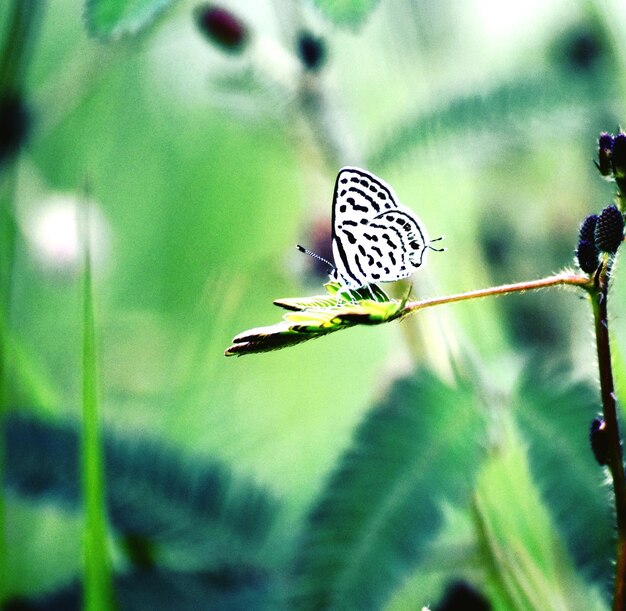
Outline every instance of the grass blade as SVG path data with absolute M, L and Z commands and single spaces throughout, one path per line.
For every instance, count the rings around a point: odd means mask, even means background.
M 83 579 L 84 597 L 83 608 L 89 611 L 113 609 L 112 596 L 111 575 L 106 543 L 106 519 L 102 438 L 99 419 L 97 364 L 97 353 L 91 263 L 89 243 L 89 219 L 88 210 L 83 210 L 81 216 L 81 231 L 84 242 L 84 262 L 82 282 L 82 399 L 83 422 L 81 454 L 81 463 L 85 516 L 84 543 L 84 575 Z

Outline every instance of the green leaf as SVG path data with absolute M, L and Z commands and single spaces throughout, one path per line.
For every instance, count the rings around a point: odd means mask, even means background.
M 374 300 L 366 298 L 368 289 L 340 293 L 338 283 L 328 283 L 325 287 L 332 297 L 320 296 L 297 298 L 286 298 L 275 300 L 274 304 L 289 310 L 283 317 L 283 321 L 274 325 L 254 328 L 237 335 L 233 340 L 233 345 L 226 349 L 225 356 L 240 355 L 272 351 L 291 346 L 341 330 L 358 324 L 373 325 L 389 322 L 403 315 L 409 292 L 401 301 L 391 299 L 378 287 L 374 285 L 370 287 Z M 360 299 L 355 304 L 348 300 L 350 296 Z
M 92 35 L 104 39 L 116 39 L 128 34 L 135 34 L 152 23 L 157 16 L 175 0 L 87 0 L 85 12 L 88 29 Z
M 476 569 L 479 564 L 479 551 L 470 514 L 465 507 L 442 505 L 443 523 L 435 539 L 429 543 L 420 563 L 394 592 L 392 597 L 385 606 L 385 611 L 401 611 L 420 608 L 419 604 L 431 604 L 440 599 L 449 585 L 463 581 L 481 592 L 484 585 L 480 574 Z
M 154 437 L 145 437 L 136 433 L 126 436 L 109 432 L 103 434 L 107 481 L 107 505 L 111 533 L 125 541 L 130 562 L 137 567 L 136 558 L 150 558 L 163 569 L 167 564 L 167 558 L 184 559 L 186 566 L 213 570 L 222 565 L 270 566 L 273 560 L 267 544 L 280 510 L 278 499 L 265 488 L 235 471 L 227 464 L 207 456 L 191 456 L 183 454 Z M 75 422 L 44 422 L 30 414 L 13 412 L 6 420 L 6 486 L 13 496 L 27 499 L 34 505 L 39 501 L 75 512 L 79 509 L 80 492 L 77 480 L 79 435 Z
M 397 162 L 412 151 L 447 138 L 464 138 L 490 135 L 495 138 L 505 134 L 509 137 L 512 130 L 519 129 L 522 121 L 530 122 L 536 115 L 544 118 L 547 112 L 590 108 L 596 99 L 593 94 L 596 90 L 570 78 L 564 79 L 554 74 L 544 78 L 520 79 L 514 82 L 501 84 L 486 92 L 459 96 L 443 102 L 434 109 L 427 111 L 415 110 L 397 125 L 389 130 L 390 136 L 375 147 L 368 156 L 368 167 L 379 167 Z
M 337 25 L 355 29 L 361 26 L 369 15 L 378 4 L 379 0 L 315 0 L 315 4 L 326 17 Z
M 488 585 L 494 609 L 541 611 L 545 609 L 564 609 L 579 610 L 606 609 L 597 592 L 583 583 L 577 574 L 532 480 L 525 451 L 512 427 L 505 425 L 506 431 L 502 444 L 481 471 L 473 504 L 475 525 L 483 556 L 482 564 L 490 578 Z
M 614 553 L 614 539 L 608 489 L 604 492 L 605 472 L 595 461 L 589 445 L 589 425 L 600 409 L 599 391 L 588 382 L 572 380 L 571 372 L 563 368 L 547 368 L 535 362 L 529 365 L 519 383 L 513 406 L 519 429 L 529 444 L 529 458 L 532 474 L 576 563 L 586 575 L 599 583 L 606 584 L 606 575 L 611 573 L 611 559 Z
M 352 446 L 345 454 L 309 516 L 298 550 L 295 565 L 297 569 L 292 594 L 292 609 L 358 609 L 379 608 L 389 597 L 393 589 L 413 568 L 442 523 L 440 507 L 442 501 L 455 502 L 467 498 L 476 467 L 482 454 L 484 423 L 472 390 L 467 386 L 450 387 L 428 372 L 422 371 L 412 379 L 405 379 L 395 384 L 384 402 L 371 411 L 356 432 Z

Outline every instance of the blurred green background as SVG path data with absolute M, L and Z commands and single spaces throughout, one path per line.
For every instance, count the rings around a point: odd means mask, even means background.
M 17 228 L 9 318 L 10 360 L 5 401 L 8 407 L 5 598 L 47 608 L 72 608 L 66 599 L 53 597 L 81 579 L 81 543 L 75 425 L 80 421 L 80 263 L 76 209 L 89 200 L 102 417 L 108 465 L 106 486 L 120 515 L 135 514 L 137 525 L 119 530 L 113 517 L 110 540 L 113 569 L 126 608 L 273 608 L 292 587 L 289 576 L 302 557 L 298 544 L 308 516 L 345 459 L 358 424 L 398 398 L 419 413 L 422 395 L 432 396 L 416 441 L 445 452 L 441 464 L 426 457 L 417 469 L 420 493 L 446 515 L 446 529 L 427 528 L 430 538 L 468 540 L 470 510 L 435 486 L 467 460 L 478 470 L 490 448 L 512 443 L 526 461 L 538 430 L 522 422 L 535 407 L 541 419 L 573 391 L 569 406 L 581 404 L 579 424 L 547 423 L 567 440 L 544 439 L 542 448 L 562 444 L 568 464 L 534 463 L 528 479 L 548 532 L 564 513 L 541 478 L 567 466 L 589 474 L 579 511 L 610 540 L 611 514 L 600 472 L 586 448 L 586 428 L 600 406 L 594 393 L 595 367 L 589 305 L 574 292 L 554 290 L 436 308 L 399 323 L 351 331 L 275 353 L 227 359 L 222 353 L 238 332 L 279 321 L 274 298 L 321 293 L 324 279 L 295 247 L 298 242 L 322 254 L 328 247 L 333 183 L 341 165 L 360 165 L 383 177 L 424 222 L 433 238 L 445 234 L 446 253 L 432 253 L 413 281 L 414 296 L 428 297 L 545 276 L 572 265 L 581 218 L 613 201 L 614 186 L 602 180 L 593 164 L 598 133 L 615 130 L 626 115 L 626 9 L 621 2 L 530 2 L 383 0 L 379 2 L 237 1 L 222 3 L 241 23 L 242 45 L 230 46 L 199 26 L 196 2 L 136 2 L 113 28 L 107 20 L 107 3 L 54 0 L 40 8 L 22 88 L 30 119 L 29 137 L 16 157 L 0 167 L 3 195 L 14 210 Z M 452 575 L 446 554 L 411 582 L 419 558 L 408 554 L 377 598 L 314 605 L 310 608 L 419 608 L 440 600 Z M 589 593 L 565 608 L 593 608 L 589 600 L 608 600 L 612 546 L 600 546 L 587 565 L 564 523 L 558 532 L 575 576 Z M 122 580 L 140 566 L 214 577 L 227 566 L 237 576 L 165 589 Z M 469 451 L 466 416 L 456 415 L 464 404 L 451 389 L 467 387 L 482 423 Z M 619 306 L 626 297 L 619 264 L 615 276 L 613 333 L 619 350 L 626 340 L 626 328 Z M 528 367 L 554 371 L 544 387 L 553 393 L 555 380 L 588 380 L 584 391 L 569 385 L 553 402 Z M 214 514 L 198 503 L 200 474 L 219 474 Z M 463 565 L 457 574 L 488 592 L 496 588 Z M 515 395 L 525 374 L 536 396 L 524 417 L 525 394 Z M 11 1 L 0 5 L 2 36 L 7 36 Z M 519 403 L 522 417 L 514 424 L 504 422 Z M 438 422 L 445 426 L 453 452 L 442 442 Z M 227 536 L 224 530 L 236 511 L 242 514 Z M 210 598 L 217 582 L 225 598 Z M 392 559 L 379 557 L 375 563 L 389 568 Z M 376 468 L 385 482 L 387 462 Z M 398 380 L 413 386 L 400 393 Z

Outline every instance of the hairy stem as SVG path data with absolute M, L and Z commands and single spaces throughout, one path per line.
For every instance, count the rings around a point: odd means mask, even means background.
M 429 307 L 490 296 L 494 296 L 512 293 L 545 288 L 553 286 L 564 285 L 578 286 L 589 289 L 591 286 L 591 282 L 588 276 L 580 275 L 569 273 L 561 273 L 541 279 L 497 286 L 441 297 L 426 299 L 414 302 L 407 303 L 403 313 L 408 313 Z
M 595 331 L 603 412 L 608 443 L 608 466 L 611 474 L 615 499 L 617 530 L 617 550 L 614 588 L 613 611 L 624 611 L 626 603 L 626 485 L 620 436 L 616 410 L 616 402 L 612 370 L 608 322 L 608 281 L 604 274 L 599 276 L 594 290 L 590 291 L 594 315 Z

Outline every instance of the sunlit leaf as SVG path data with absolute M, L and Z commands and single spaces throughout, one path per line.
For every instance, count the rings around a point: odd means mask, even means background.
M 134 34 L 151 24 L 157 15 L 176 0 L 87 0 L 85 13 L 88 29 L 95 36 L 105 39 L 115 39 L 127 34 Z
M 466 385 L 448 386 L 430 373 L 421 372 L 413 378 L 397 382 L 382 404 L 371 410 L 356 432 L 353 444 L 343 457 L 310 515 L 298 548 L 296 584 L 292 596 L 293 609 L 365 609 L 380 608 L 395 587 L 415 565 L 442 523 L 441 501 L 458 502 L 468 497 L 474 473 L 483 451 L 484 422 L 472 390 Z
M 605 608 L 597 591 L 583 583 L 577 574 L 531 478 L 526 453 L 511 428 L 507 432 L 501 446 L 481 471 L 474 501 L 474 520 L 483 555 L 482 565 L 489 576 L 488 585 L 495 609 L 543 611 L 544 609 L 601 610 Z
M 314 0 L 317 6 L 327 18 L 339 26 L 345 26 L 354 29 L 362 25 L 368 16 L 378 4 L 379 0 Z
M 519 384 L 513 404 L 519 427 L 529 445 L 529 460 L 532 473 L 577 565 L 583 569 L 586 575 L 604 584 L 609 567 L 614 545 L 609 495 L 602 492 L 605 475 L 603 470 L 595 461 L 589 445 L 589 425 L 600 409 L 599 391 L 587 382 L 573 380 L 570 372 L 561 368 L 546 368 L 533 363 L 528 366 Z

